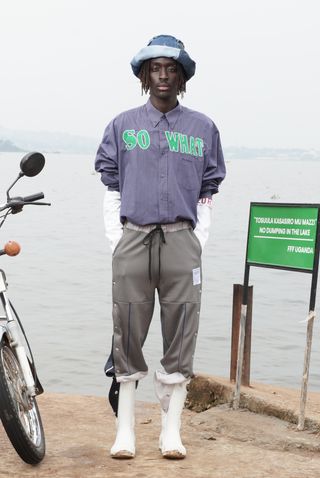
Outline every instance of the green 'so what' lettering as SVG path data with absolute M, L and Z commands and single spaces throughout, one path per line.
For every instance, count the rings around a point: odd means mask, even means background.
M 134 129 L 132 130 L 125 130 L 122 135 L 122 138 L 126 145 L 126 148 L 127 150 L 131 150 L 135 148 L 137 144 L 137 140 L 135 136 L 135 131 Z
M 141 149 L 145 150 L 149 148 L 150 144 L 150 137 L 148 131 L 145 130 L 141 130 L 137 133 L 137 137 L 138 143 Z

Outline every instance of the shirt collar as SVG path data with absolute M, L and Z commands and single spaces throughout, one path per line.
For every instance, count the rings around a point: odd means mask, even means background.
M 146 106 L 146 109 L 148 116 L 152 123 L 153 127 L 156 127 L 159 123 L 161 119 L 164 115 L 165 114 L 158 110 L 154 107 L 149 99 L 145 106 Z M 177 106 L 173 109 L 166 113 L 165 116 L 168 122 L 171 129 L 173 129 L 176 122 L 178 118 L 182 111 L 182 107 L 179 102 L 178 102 Z

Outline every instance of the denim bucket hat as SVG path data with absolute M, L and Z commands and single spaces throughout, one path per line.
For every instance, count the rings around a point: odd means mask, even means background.
M 179 40 L 172 36 L 168 35 L 159 35 L 151 39 L 147 46 L 141 49 L 134 57 L 131 62 L 131 66 L 134 74 L 138 77 L 142 63 L 146 60 L 161 57 L 172 58 L 181 64 L 185 73 L 187 82 L 195 73 L 196 64 L 190 57 L 184 48 L 184 44 Z

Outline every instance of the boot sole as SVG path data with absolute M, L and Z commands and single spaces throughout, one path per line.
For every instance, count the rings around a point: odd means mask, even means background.
M 125 450 L 121 450 L 115 453 L 116 454 L 111 454 L 111 457 L 115 459 L 131 459 L 135 457 L 135 454 L 129 451 Z
M 167 451 L 162 453 L 162 456 L 167 459 L 184 459 L 186 455 L 182 453 L 177 450 L 170 450 L 172 451 Z

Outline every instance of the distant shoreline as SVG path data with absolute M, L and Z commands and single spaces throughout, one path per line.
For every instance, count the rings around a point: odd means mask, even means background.
M 271 155 L 254 155 L 252 152 L 246 156 L 244 155 L 236 155 L 228 153 L 228 148 L 224 150 L 225 162 L 238 161 L 296 161 L 310 161 L 314 162 L 316 161 L 320 161 L 320 152 L 316 154 L 305 152 L 299 156 L 295 153 L 286 155 L 282 152 Z M 87 155 L 91 156 L 95 156 L 96 152 L 96 149 L 91 151 L 82 151 L 60 150 L 54 150 L 39 148 L 20 148 L 11 143 L 13 147 L 2 147 L 0 140 L 0 154 L 3 153 L 7 154 L 10 153 L 25 153 L 33 151 L 39 151 L 45 154 L 74 155 L 79 155 L 83 156 Z

